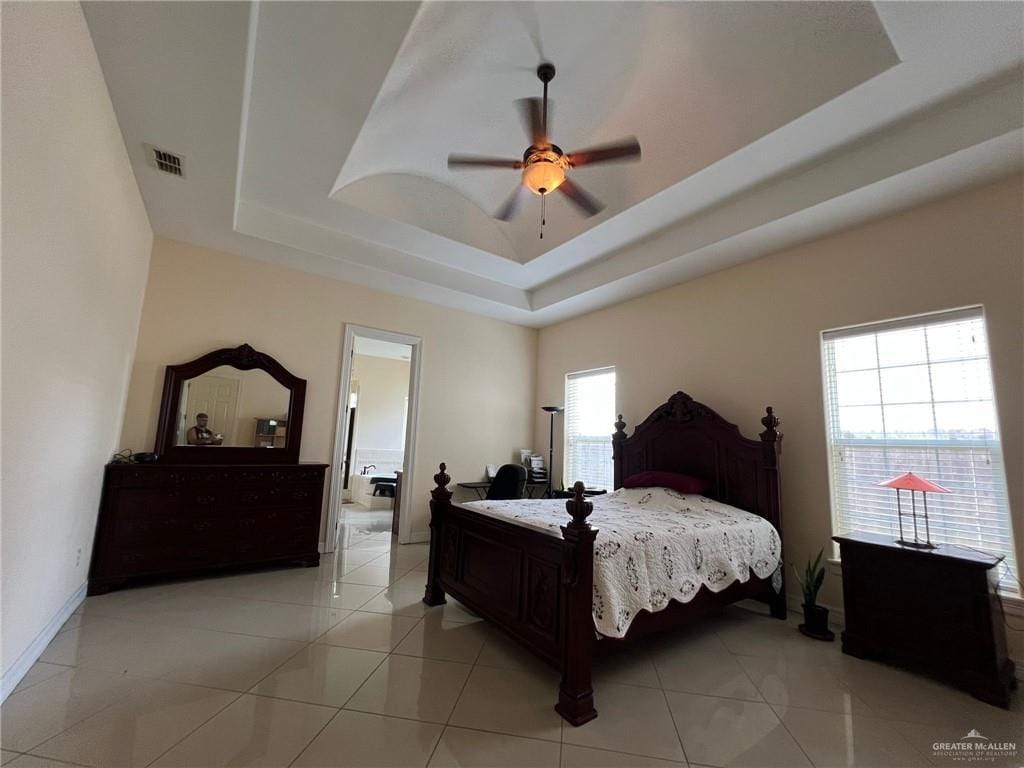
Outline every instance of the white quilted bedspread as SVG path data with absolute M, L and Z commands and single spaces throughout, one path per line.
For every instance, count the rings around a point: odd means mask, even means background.
M 642 610 L 654 612 L 664 609 L 670 601 L 689 602 L 703 586 L 717 593 L 736 581 L 747 582 L 752 572 L 765 579 L 779 567 L 781 545 L 777 531 L 768 521 L 756 515 L 699 495 L 682 494 L 663 488 L 624 489 L 591 498 L 594 508 L 587 522 L 599 530 L 594 544 L 595 560 L 593 614 L 596 629 L 601 635 L 618 638 L 625 635 L 634 617 Z M 564 500 L 481 501 L 462 504 L 478 512 L 561 537 L 560 527 L 570 522 Z

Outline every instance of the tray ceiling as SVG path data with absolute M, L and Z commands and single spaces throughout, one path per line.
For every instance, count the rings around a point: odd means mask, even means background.
M 416 15 L 335 181 L 333 199 L 524 263 L 617 215 L 899 62 L 871 3 L 480 3 L 474 4 L 430 3 Z M 557 194 L 551 198 L 544 240 L 539 239 L 540 204 L 537 198 L 510 224 L 490 218 L 520 180 L 518 171 L 448 171 L 445 158 L 452 150 L 518 159 L 529 144 L 512 102 L 542 93 L 534 72 L 537 61 L 552 60 L 558 72 L 551 86 L 553 140 L 567 151 L 637 135 L 644 150 L 643 161 L 578 169 L 571 176 L 608 205 L 600 215 L 584 219 Z
M 1022 22 L 1018 7 L 1005 3 L 717 3 L 89 2 L 84 8 L 150 217 L 156 233 L 530 325 L 539 325 L 719 268 L 1021 167 Z M 539 207 L 536 197 L 508 224 L 491 217 L 519 180 L 512 170 L 453 172 L 445 167 L 448 152 L 520 156 L 527 143 L 513 101 L 541 93 L 533 70 L 542 59 L 559 69 L 552 86 L 554 140 L 567 151 L 636 134 L 644 149 L 641 162 L 574 169 L 571 177 L 608 204 L 603 213 L 586 220 L 556 195 L 549 202 L 544 240 L 538 239 Z M 188 157 L 187 178 L 167 177 L 146 164 L 145 142 Z

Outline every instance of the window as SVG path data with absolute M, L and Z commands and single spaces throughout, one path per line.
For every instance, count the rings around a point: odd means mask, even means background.
M 612 436 L 615 419 L 615 368 L 603 368 L 594 370 L 569 374 L 566 378 L 566 390 L 565 433 L 563 481 L 566 488 L 581 480 L 589 487 L 611 489 L 613 485 Z
M 1007 557 L 1001 572 L 1001 591 L 1018 594 L 1017 572 L 984 319 L 981 308 L 971 308 L 822 333 L 822 345 L 833 529 L 838 533 L 860 530 L 898 537 L 895 491 L 878 487 L 878 483 L 910 470 L 951 490 L 950 494 L 929 494 L 927 501 L 932 542 L 964 545 Z

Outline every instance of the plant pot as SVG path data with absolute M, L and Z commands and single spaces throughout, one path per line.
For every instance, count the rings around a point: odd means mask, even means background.
M 811 605 L 803 604 L 804 619 L 804 623 L 799 626 L 799 630 L 808 637 L 825 641 L 832 641 L 835 634 L 828 629 L 828 609 L 818 605 Z

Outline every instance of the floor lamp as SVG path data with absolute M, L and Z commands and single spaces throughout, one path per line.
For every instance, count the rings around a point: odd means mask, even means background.
M 550 414 L 549 447 L 548 480 L 545 495 L 546 498 L 552 498 L 553 449 L 554 418 L 556 414 L 564 412 L 564 407 L 558 406 L 543 406 L 542 410 Z

